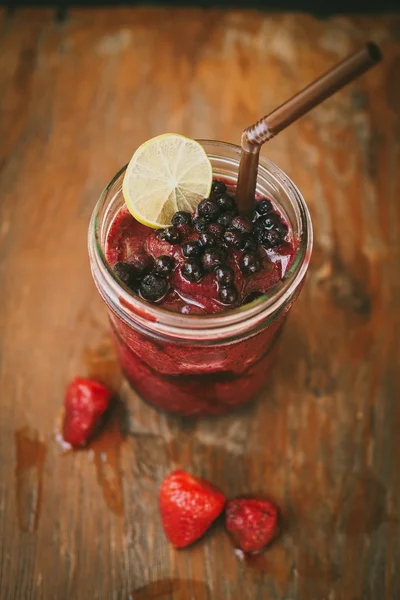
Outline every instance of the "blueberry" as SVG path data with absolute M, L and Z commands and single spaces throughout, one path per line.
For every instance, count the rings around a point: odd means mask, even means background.
M 182 246 L 182 251 L 183 255 L 187 258 L 192 258 L 197 257 L 201 255 L 202 249 L 200 245 L 197 241 L 191 241 L 184 243 Z
M 135 268 L 130 264 L 123 262 L 117 262 L 113 268 L 114 273 L 118 279 L 128 287 L 134 288 L 137 280 L 137 272 Z
M 203 269 L 199 261 L 195 259 L 191 258 L 184 263 L 182 267 L 182 274 L 184 278 L 191 282 L 198 282 L 202 279 L 204 274 Z
M 268 248 L 271 248 L 277 246 L 281 243 L 282 240 L 279 234 L 276 230 L 268 230 L 266 231 L 265 231 L 262 237 L 261 243 Z
M 217 241 L 217 239 L 215 235 L 208 231 L 200 233 L 199 238 L 199 242 L 201 246 L 205 248 L 210 247 L 215 245 Z
M 206 218 L 211 221 L 217 217 L 219 213 L 219 210 L 215 202 L 211 199 L 204 199 L 199 203 L 198 208 L 198 213 L 200 217 Z
M 275 228 L 275 230 L 279 235 L 282 240 L 285 238 L 288 232 L 288 226 L 282 220 Z
M 257 249 L 258 245 L 256 239 L 252 235 L 244 233 L 243 235 L 242 233 L 242 241 L 241 248 L 244 250 L 251 252 L 255 252 Z
M 159 230 L 157 233 L 157 235 L 161 240 L 166 241 L 172 245 L 177 244 L 181 241 L 181 233 L 179 229 L 176 227 L 172 226 L 165 229 Z
M 201 232 L 207 231 L 209 226 L 209 222 L 208 219 L 201 217 L 197 217 L 194 221 L 194 225 L 196 230 L 200 233 Z
M 227 193 L 225 193 L 220 197 L 216 198 L 215 201 L 219 209 L 223 212 L 230 211 L 235 211 L 236 213 L 236 203 L 235 198 L 231 195 Z
M 261 215 L 264 215 L 273 210 L 273 207 L 271 201 L 267 199 L 263 199 L 256 204 L 256 208 L 257 212 Z
M 239 231 L 235 230 L 227 230 L 224 235 L 224 240 L 225 242 L 228 246 L 232 246 L 236 248 L 240 248 L 242 243 L 242 235 Z
M 258 219 L 253 225 L 253 236 L 260 242 L 261 242 L 265 231 L 262 220 Z
M 223 182 L 218 180 L 214 180 L 212 183 L 211 192 L 211 196 L 214 197 L 219 197 L 223 195 L 226 191 L 226 184 Z
M 260 270 L 261 264 L 260 260 L 255 254 L 249 253 L 244 253 L 240 259 L 239 264 L 241 271 L 245 274 L 254 274 Z
M 260 221 L 265 229 L 268 230 L 274 229 L 278 224 L 280 224 L 281 220 L 278 214 L 274 213 L 271 213 L 261 218 Z
M 235 215 L 233 212 L 229 211 L 222 214 L 217 218 L 217 223 L 221 225 L 226 228 L 231 226 L 232 222 L 235 217 Z
M 222 239 L 225 229 L 220 223 L 210 223 L 208 231 L 214 235 L 218 241 Z
M 243 233 L 250 233 L 252 230 L 252 224 L 250 220 L 248 218 L 240 216 L 236 216 L 232 221 L 231 227 Z
M 215 269 L 215 273 L 217 281 L 226 286 L 227 285 L 233 284 L 234 280 L 234 271 L 229 265 L 221 264 Z
M 217 247 L 215 248 L 210 248 L 206 250 L 202 258 L 202 262 L 203 266 L 206 271 L 211 271 L 225 260 L 226 254 L 222 248 Z
M 172 271 L 174 267 L 174 261 L 172 257 L 165 255 L 163 255 L 158 257 L 155 261 L 155 271 L 160 274 L 163 275 L 169 275 Z
M 228 286 L 226 287 L 222 287 L 219 291 L 219 297 L 221 301 L 225 304 L 233 304 L 237 301 L 238 295 L 236 289 L 232 286 Z
M 185 225 L 190 225 L 192 222 L 192 217 L 190 212 L 184 211 L 177 211 L 172 218 L 172 223 L 174 226 Z
M 153 259 L 148 255 L 143 252 L 138 252 L 130 256 L 128 260 L 130 265 L 136 270 L 136 272 L 139 277 L 143 275 L 151 270 L 153 266 Z
M 164 297 L 168 290 L 168 282 L 165 277 L 159 274 L 155 273 L 150 273 L 144 277 L 141 283 L 140 288 L 140 293 L 143 298 L 151 302 L 155 302 L 159 300 Z

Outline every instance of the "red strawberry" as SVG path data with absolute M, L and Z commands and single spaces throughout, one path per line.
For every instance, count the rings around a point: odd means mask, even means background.
M 244 552 L 258 552 L 272 540 L 276 536 L 277 530 L 278 510 L 273 504 L 265 500 L 249 499 L 244 498 L 228 501 L 226 509 L 226 528 L 232 535 L 235 541 Z
M 100 418 L 108 408 L 112 393 L 103 385 L 94 380 L 77 377 L 67 386 L 64 403 L 63 437 L 66 442 L 75 447 L 84 446 L 92 434 Z
M 184 547 L 194 542 L 204 534 L 211 524 L 221 513 L 225 504 L 225 496 L 205 480 L 192 476 L 181 470 L 177 470 L 168 476 L 161 485 L 159 496 L 159 503 L 162 521 L 165 533 L 172 544 L 176 547 Z

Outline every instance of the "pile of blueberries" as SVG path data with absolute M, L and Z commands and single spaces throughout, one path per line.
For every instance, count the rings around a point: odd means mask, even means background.
M 159 257 L 153 261 L 149 256 L 143 253 L 132 256 L 129 263 L 123 262 L 117 262 L 113 268 L 115 275 L 128 287 L 142 296 L 146 300 L 152 302 L 156 302 L 162 299 L 166 294 L 169 288 L 169 277 L 174 270 L 175 262 L 172 257 L 165 255 Z
M 182 277 L 191 282 L 199 282 L 207 272 L 214 272 L 219 285 L 219 300 L 225 304 L 234 304 L 239 296 L 234 286 L 234 270 L 225 263 L 230 249 L 243 250 L 239 263 L 241 271 L 247 275 L 256 273 L 261 267 L 261 262 L 257 252 L 259 245 L 270 248 L 280 245 L 284 240 L 288 232 L 288 227 L 274 210 L 270 200 L 264 199 L 258 202 L 253 220 L 238 215 L 235 198 L 228 193 L 225 182 L 214 180 L 212 186 L 210 197 L 201 201 L 194 219 L 189 212 L 181 211 L 174 214 L 171 227 L 159 230 L 157 234 L 160 239 L 174 245 L 182 243 L 182 226 L 193 226 L 199 235 L 197 241 L 187 241 L 182 244 L 182 253 L 186 260 L 181 267 Z M 118 263 L 114 266 L 114 273 L 129 287 L 138 291 L 145 300 L 155 302 L 163 298 L 169 289 L 168 279 L 175 267 L 174 259 L 167 255 L 158 257 L 151 266 L 149 257 L 137 257 L 136 264 Z

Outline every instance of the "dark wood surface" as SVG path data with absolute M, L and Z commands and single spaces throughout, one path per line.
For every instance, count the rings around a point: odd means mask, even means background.
M 398 600 L 400 596 L 400 469 L 399 342 L 400 16 L 338 17 L 322 21 L 303 15 L 160 9 L 71 11 L 65 21 L 56 22 L 53 11 L 0 13 L 0 354 L 1 433 L 0 442 L 0 599 L 4 600 L 90 599 L 257 600 Z M 381 43 L 385 58 L 383 64 L 277 137 L 263 151 L 293 177 L 309 204 L 315 228 L 315 247 L 308 280 L 284 332 L 278 364 L 262 398 L 245 411 L 213 421 L 186 421 L 160 414 L 143 404 L 122 379 L 110 340 L 106 313 L 90 277 L 86 247 L 87 223 L 101 188 L 143 140 L 165 131 L 237 142 L 243 129 L 367 39 Z M 163 477 L 177 466 L 210 479 L 229 495 L 261 492 L 276 500 L 286 518 L 283 535 L 261 558 L 245 562 L 233 549 L 220 523 L 203 540 L 184 552 L 172 549 L 163 535 L 157 507 L 157 491 Z M 99 376 L 115 388 L 121 401 L 122 434 L 118 417 L 88 450 L 64 456 L 55 438 L 65 386 L 76 374 Z

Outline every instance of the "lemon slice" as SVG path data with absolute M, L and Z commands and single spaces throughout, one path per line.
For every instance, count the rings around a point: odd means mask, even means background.
M 212 183 L 212 165 L 203 148 L 198 142 L 177 134 L 163 134 L 147 141 L 136 150 L 126 169 L 122 189 L 125 201 L 129 210 L 135 219 L 149 227 L 158 228 L 169 226 L 174 213 L 181 210 L 193 212 L 201 200 L 209 196 Z

